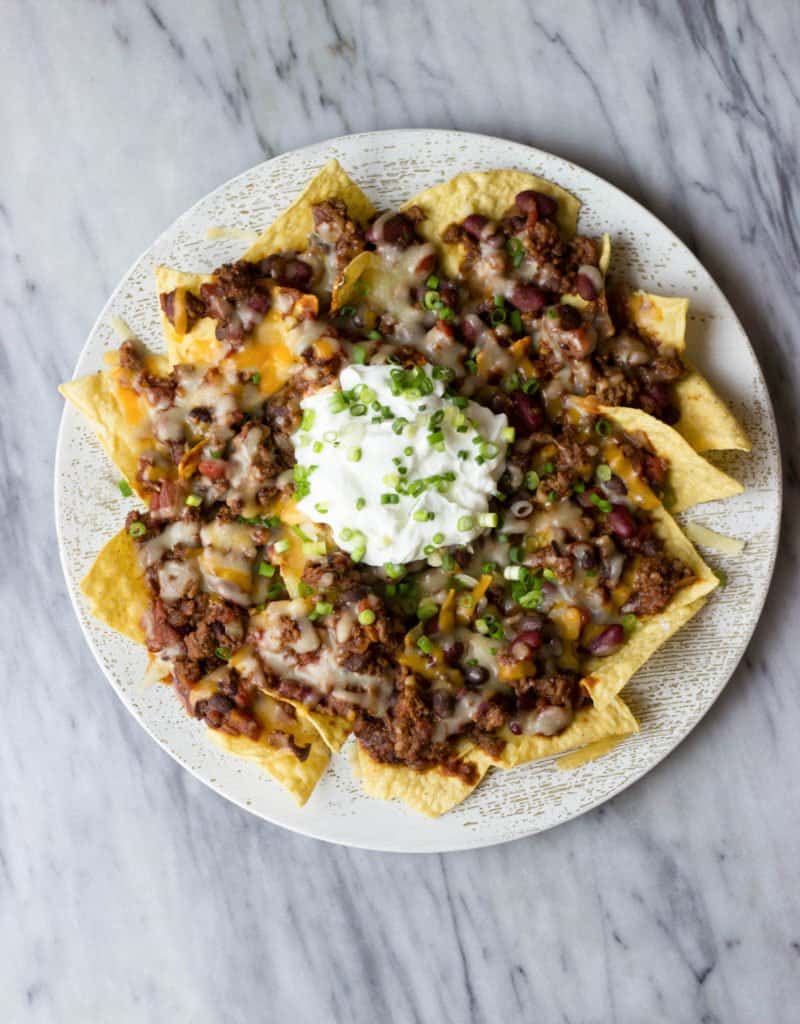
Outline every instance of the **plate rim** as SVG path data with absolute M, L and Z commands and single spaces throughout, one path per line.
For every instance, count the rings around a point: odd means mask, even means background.
M 129 700 L 125 691 L 118 685 L 85 624 L 78 605 L 78 585 L 71 580 L 63 534 L 59 471 L 64 459 L 68 405 L 62 408 L 54 454 L 53 475 L 54 517 L 60 564 L 70 601 L 85 641 L 110 686 L 125 708 L 151 739 L 181 767 L 219 796 L 257 818 L 296 834 L 335 845 L 381 853 L 414 854 L 447 853 L 486 848 L 529 838 L 570 822 L 618 796 L 656 768 L 682 744 L 711 710 L 737 670 L 758 627 L 772 585 L 779 546 L 784 497 L 781 444 L 771 396 L 758 356 L 742 323 L 724 291 L 702 262 L 672 229 L 647 207 L 613 183 L 565 157 L 516 140 L 475 132 L 436 128 L 401 128 L 359 132 L 331 137 L 277 154 L 247 168 L 211 189 L 179 214 L 129 265 L 120 277 L 93 323 L 80 349 L 70 379 L 74 379 L 95 334 L 107 319 L 109 310 L 130 274 L 173 230 L 178 221 L 188 217 L 217 193 L 273 161 L 316 151 L 322 152 L 348 140 L 376 140 L 415 135 L 452 137 L 518 147 L 537 159 L 558 161 L 572 168 L 586 180 L 596 182 L 636 208 L 639 213 L 650 219 L 703 269 L 714 286 L 726 312 L 738 328 L 745 341 L 766 399 L 765 408 L 769 432 L 776 444 L 775 519 L 771 524 L 768 563 L 762 595 L 752 619 L 752 628 L 741 634 L 743 638 L 729 670 L 701 710 L 657 758 L 641 768 L 636 768 L 619 784 L 561 820 L 522 831 L 517 835 L 501 838 L 465 832 L 461 842 L 445 839 L 443 843 L 431 834 L 429 844 L 410 848 L 397 843 L 338 838 L 315 831 L 312 817 L 301 824 L 287 823 L 227 792 L 223 784 L 205 777 L 154 733 L 143 715 Z

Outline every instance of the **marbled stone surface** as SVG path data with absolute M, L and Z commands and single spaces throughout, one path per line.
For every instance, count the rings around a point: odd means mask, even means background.
M 800 995 L 800 844 L 798 656 L 798 336 L 800 217 L 796 192 L 799 18 L 795 3 L 427 3 L 386 2 L 272 3 L 28 3 L 0 2 L 0 139 L 0 396 L 4 743 L 0 747 L 0 1004 L 3 1021 L 453 1021 L 794 1021 Z M 125 713 L 84 644 L 62 583 L 54 534 L 51 477 L 60 403 L 54 387 L 71 373 L 84 337 L 116 280 L 138 253 L 180 212 L 219 182 L 276 152 L 349 131 L 408 126 L 454 127 L 511 137 L 566 156 L 616 183 L 649 206 L 690 245 L 723 286 L 756 346 L 775 403 L 785 458 L 786 510 L 776 577 L 761 623 L 738 671 L 707 718 L 665 763 L 613 802 L 551 833 L 485 851 L 428 857 L 378 855 L 331 847 L 282 832 L 229 805 L 178 768 Z

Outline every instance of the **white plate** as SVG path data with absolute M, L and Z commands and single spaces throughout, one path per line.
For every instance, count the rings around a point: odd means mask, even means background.
M 205 726 L 188 718 L 167 686 L 142 687 L 145 652 L 91 618 L 77 586 L 105 540 L 118 529 L 133 501 L 121 498 L 114 483 L 118 477 L 80 416 L 67 406 L 61 422 L 55 472 L 56 520 L 63 568 L 80 624 L 101 668 L 130 712 L 176 760 L 223 796 L 271 822 L 314 837 L 358 847 L 392 851 L 446 851 L 485 846 L 532 834 L 562 823 L 614 796 L 662 760 L 702 718 L 726 683 L 744 651 L 763 607 L 776 553 L 781 500 L 778 441 L 772 409 L 761 372 L 744 331 L 720 289 L 688 249 L 650 213 L 613 186 L 569 162 L 530 147 L 495 138 L 448 131 L 410 130 L 353 135 L 312 146 L 268 160 L 217 189 L 178 219 L 131 268 L 112 295 L 87 340 L 75 371 L 78 376 L 100 369 L 104 352 L 119 345 L 109 323 L 118 314 L 152 347 L 163 350 L 152 271 L 158 261 L 187 270 L 207 271 L 242 252 L 246 244 L 204 240 L 210 225 L 263 229 L 328 159 L 337 157 L 378 206 L 394 206 L 423 188 L 466 170 L 515 167 L 552 179 L 582 199 L 581 229 L 591 234 L 609 230 L 614 242 L 613 271 L 650 290 L 691 297 L 688 349 L 692 359 L 728 400 L 753 439 L 753 455 L 725 454 L 713 460 L 743 481 L 747 492 L 728 501 L 696 507 L 688 516 L 721 532 L 748 540 L 744 557 L 707 559 L 728 573 L 729 585 L 713 594 L 708 606 L 640 671 L 623 693 L 641 722 L 641 733 L 598 761 L 564 773 L 550 760 L 491 775 L 464 804 L 438 821 L 417 816 L 399 805 L 372 800 L 361 793 L 347 749 L 336 759 L 304 809 L 259 768 L 224 754 L 204 738 Z

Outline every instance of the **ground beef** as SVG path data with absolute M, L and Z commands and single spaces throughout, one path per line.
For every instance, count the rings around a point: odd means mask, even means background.
M 631 596 L 622 609 L 623 614 L 632 613 L 639 616 L 646 616 L 658 614 L 666 607 L 681 584 L 688 580 L 692 574 L 688 566 L 678 560 L 662 554 L 641 557 L 637 564 L 633 579 Z
M 346 267 L 349 262 L 365 248 L 365 240 L 363 228 L 350 217 L 345 203 L 339 199 L 331 199 L 314 206 L 312 210 L 314 229 L 309 241 L 309 251 L 322 253 L 334 272 L 334 279 Z
M 218 339 L 231 342 L 237 348 L 246 336 L 263 318 L 271 307 L 271 298 L 267 283 L 257 264 L 242 260 L 221 266 L 214 273 L 214 281 L 201 285 L 201 295 L 207 315 L 218 321 L 215 333 Z
M 206 315 L 206 302 L 200 297 L 185 289 L 184 294 L 184 302 L 186 317 L 186 333 L 190 332 L 196 323 Z M 175 325 L 175 308 L 176 290 L 160 294 L 159 299 L 161 307 L 166 317 L 173 326 Z

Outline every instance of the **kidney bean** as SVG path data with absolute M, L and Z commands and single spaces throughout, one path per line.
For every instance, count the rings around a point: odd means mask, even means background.
M 475 342 L 478 338 L 485 326 L 478 316 L 474 314 L 469 314 L 461 320 L 461 331 L 467 341 Z
M 517 643 L 524 644 L 531 652 L 536 650 L 543 644 L 543 635 L 541 629 L 535 629 L 531 630 L 526 630 L 518 634 L 513 642 L 515 647 Z
M 558 206 L 557 201 L 551 197 L 543 193 L 533 190 L 526 190 L 517 194 L 515 201 L 517 206 L 525 212 L 530 213 L 535 209 L 539 218 L 546 219 L 551 217 L 556 213 Z
M 635 521 L 627 509 L 621 505 L 613 505 L 611 511 L 608 516 L 608 525 L 611 532 L 622 538 L 627 539 L 633 536 L 636 532 L 636 525 Z
M 467 667 L 464 677 L 468 685 L 476 687 L 485 683 L 489 677 L 489 672 L 484 666 L 478 665 Z
M 509 725 L 509 730 L 512 734 L 517 735 L 522 735 L 522 728 L 520 724 L 516 722 L 511 722 Z
M 559 326 L 562 330 L 569 331 L 573 331 L 579 329 L 583 324 L 583 320 L 579 311 L 570 305 L 562 303 L 557 307 Z
M 312 274 L 312 269 L 310 265 L 301 259 L 292 258 L 287 260 L 279 272 L 278 277 L 280 283 L 286 286 L 296 288 L 302 291 L 306 289 L 311 280 Z
M 579 273 L 576 278 L 576 288 L 579 295 L 586 301 L 594 301 L 597 297 L 597 292 L 593 283 L 587 275 Z
M 564 706 L 547 705 L 537 714 L 534 724 L 534 733 L 542 735 L 551 736 L 563 731 L 570 723 L 574 716 L 572 709 Z
M 406 247 L 412 244 L 414 240 L 414 229 L 412 224 L 403 214 L 395 214 L 383 223 L 382 239 L 385 243 Z
M 482 232 L 488 221 L 486 217 L 482 215 L 473 213 L 468 216 L 464 221 L 462 226 L 467 233 L 476 240 L 480 238 Z
M 604 657 L 612 654 L 624 643 L 625 635 L 623 627 L 618 624 L 614 624 L 607 627 L 600 633 L 587 643 L 587 650 L 592 654 L 597 656 Z
M 542 411 L 537 407 L 532 398 L 521 391 L 515 391 L 512 397 L 513 404 L 509 414 L 515 428 L 523 434 L 530 434 L 539 430 L 544 422 Z
M 547 295 L 543 290 L 534 284 L 526 283 L 517 283 L 514 288 L 511 295 L 511 302 L 518 309 L 525 312 L 539 312 L 547 303 Z
M 627 493 L 627 487 L 622 479 L 618 475 L 613 475 L 604 485 L 605 492 L 611 496 L 625 496 Z
M 463 643 L 457 641 L 444 646 L 442 652 L 445 660 L 448 665 L 453 666 L 457 665 L 460 661 L 464 653 L 464 647 Z

